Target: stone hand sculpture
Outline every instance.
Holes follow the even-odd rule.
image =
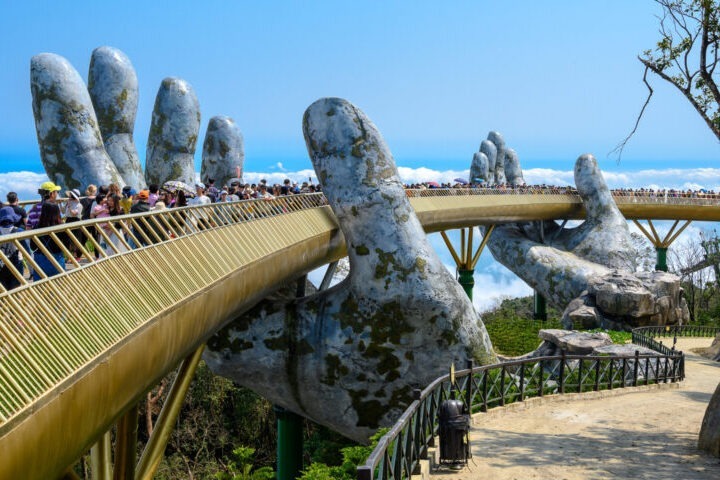
[[[616,205],[593,155],[582,155],[577,159],[574,170],[576,187],[588,214],[583,224],[573,228],[560,228],[554,221],[497,225],[488,243],[494,258],[507,267],[558,308],[565,309],[562,322],[566,328],[581,327],[595,327],[628,329],[638,326],[682,323],[690,317],[677,276],[662,272],[632,272],[632,258],[636,253],[631,241],[627,222]],[[515,176],[507,176],[507,182],[512,183],[518,181]]]
[[[513,185],[523,185],[524,181],[517,153],[512,148],[506,148],[504,139],[498,132],[490,132],[487,139],[481,142],[479,151],[474,154],[470,170],[470,183],[482,183],[490,185],[497,185],[507,183]]]
[[[138,83],[134,68],[124,52],[110,47],[99,47],[92,53],[87,88],[78,73],[67,60],[58,55],[47,53],[34,56],[31,61],[31,87],[35,120],[42,161],[49,179],[66,188],[84,189],[91,183],[129,185],[137,189],[145,188],[147,182],[161,185],[167,180],[179,180],[191,184],[195,182],[194,156],[200,125],[200,111],[198,101],[190,84],[179,78],[164,78],[157,95],[147,147],[146,169],[143,175],[133,135],[138,98]],[[230,167],[218,159],[215,177],[220,178],[233,177],[244,160],[242,137],[236,125],[227,117],[217,117],[235,127],[217,143],[221,159],[230,159],[233,163]],[[212,133],[209,127],[208,133],[213,139],[218,133]]]
[[[97,117],[105,148],[126,184],[141,190],[146,186],[133,136],[134,127],[138,105],[138,80],[134,69],[128,57],[118,49],[105,46],[94,50],[91,57],[88,78],[88,88]]]
[[[242,178],[242,170],[244,162],[244,154],[243,137],[239,128],[232,118],[224,116],[215,116],[209,121],[203,146],[201,170],[201,179],[205,180],[212,177],[218,185],[227,185],[233,177]]]
[[[391,153],[374,124],[357,108],[343,99],[325,98],[313,103],[304,114],[303,128],[309,155],[345,237],[351,270],[346,280],[326,291],[284,303],[265,303],[230,324],[209,341],[204,358],[214,372],[249,387],[275,403],[353,438],[363,442],[376,428],[393,423],[411,401],[413,388],[422,388],[448,370],[450,363],[471,359],[484,364],[496,360],[488,335],[468,298],[434,252],[406,196]]]

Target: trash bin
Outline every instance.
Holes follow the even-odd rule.
[[[463,402],[459,400],[445,400],[440,405],[438,414],[439,420],[440,464],[450,464],[456,466],[467,464],[467,460],[469,456],[469,446],[467,440],[470,424],[470,415],[466,413]]]

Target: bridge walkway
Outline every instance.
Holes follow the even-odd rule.
[[[711,338],[679,338],[677,348],[686,353],[686,379],[683,383],[664,384],[650,392],[639,386],[633,389],[593,392],[565,397],[545,397],[542,402],[517,403],[505,408],[497,408],[477,417],[471,432],[471,449],[473,457],[466,469],[457,472],[444,467],[432,473],[431,477],[446,480],[467,480],[485,478],[489,480],[534,479],[598,480],[611,478],[661,480],[708,480],[720,478],[720,460],[699,452],[696,447],[700,427],[709,399],[720,381],[720,363],[701,358],[693,349],[710,346]]]
[[[0,237],[0,244],[12,243],[42,278],[33,283],[15,267],[10,267],[21,287],[0,294],[0,452],[0,478],[47,478],[64,470],[117,421],[119,417],[183,359],[204,343],[213,333],[282,284],[344,255],[344,242],[336,220],[321,194],[177,209],[93,220]],[[427,232],[487,224],[545,219],[583,218],[580,198],[571,191],[514,192],[483,190],[407,192]],[[720,202],[715,198],[655,198],[649,197],[615,198],[628,218],[720,220]],[[52,267],[46,272],[27,254],[28,243],[50,259]],[[66,271],[51,256],[52,245],[57,245],[72,267]],[[78,232],[94,244],[98,259],[78,239]],[[74,246],[86,260],[79,263],[70,250]],[[36,462],[38,448],[44,451],[45,462]],[[96,239],[96,230],[107,245],[107,253]],[[0,258],[7,266],[12,264],[0,249]],[[46,276],[53,267],[61,272],[51,277]]]

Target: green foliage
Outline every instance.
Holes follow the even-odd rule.
[[[263,467],[253,470],[252,458],[256,449],[241,446],[233,449],[233,459],[228,462],[227,468],[227,472],[220,472],[215,475],[216,480],[271,480],[275,478],[275,473],[271,467]]]
[[[587,330],[587,332],[592,333],[607,333],[610,337],[613,343],[620,344],[631,343],[632,339],[632,333],[627,331],[620,331],[603,329],[597,328],[598,329]]]
[[[510,356],[522,355],[535,349],[540,345],[541,341],[537,336],[540,329],[562,328],[559,319],[559,312],[551,307],[547,307],[548,321],[533,320],[532,297],[505,299],[496,309],[483,313],[482,318],[495,349],[500,354]]]
[[[356,476],[356,470],[358,465],[363,464],[370,455],[382,436],[386,434],[388,430],[387,428],[381,428],[374,435],[370,437],[370,444],[367,446],[356,445],[345,447],[340,450],[342,457],[342,463],[339,465],[328,465],[323,463],[317,462],[312,463],[304,470],[300,480],[353,480]]]

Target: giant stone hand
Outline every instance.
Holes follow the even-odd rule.
[[[574,171],[576,187],[587,213],[586,221],[574,228],[562,228],[553,222],[517,223],[497,226],[491,236],[488,245],[495,259],[507,267],[557,307],[564,309],[563,322],[566,328],[580,327],[629,328],[645,325],[678,324],[689,319],[689,314],[677,276],[661,272],[632,272],[632,257],[636,255],[626,221],[617,207],[594,157],[590,155],[582,155],[577,159]],[[506,176],[509,184],[521,184],[516,173]],[[499,137],[493,132],[491,142]],[[509,173],[506,166],[502,175]]]
[[[42,162],[49,178],[63,187],[84,190],[89,184],[104,185],[115,183],[141,189],[148,183],[162,184],[169,180],[180,180],[191,184],[195,181],[194,156],[200,125],[200,111],[199,104],[191,85],[180,78],[167,78],[162,81],[156,99],[151,128],[148,137],[146,168],[144,176],[133,138],[138,98],[138,82],[132,63],[122,51],[109,47],[99,47],[92,53],[87,87],[78,73],[68,61],[59,55],[47,53],[34,56],[31,61],[31,87],[35,121]],[[206,143],[219,146],[209,159],[213,165],[212,175],[218,179],[234,177],[244,161],[242,138],[239,129],[229,117],[216,117],[215,124],[209,127]]]
[[[309,155],[345,237],[351,270],[346,280],[328,290],[289,302],[265,303],[228,326],[210,340],[204,357],[212,370],[258,392],[271,401],[358,440],[365,440],[376,428],[393,423],[412,400],[412,389],[424,387],[447,370],[451,362],[472,359],[483,364],[496,360],[487,333],[468,298],[434,252],[406,196],[392,156],[375,125],[357,108],[343,99],[325,98],[313,103],[304,114],[303,127]]]

